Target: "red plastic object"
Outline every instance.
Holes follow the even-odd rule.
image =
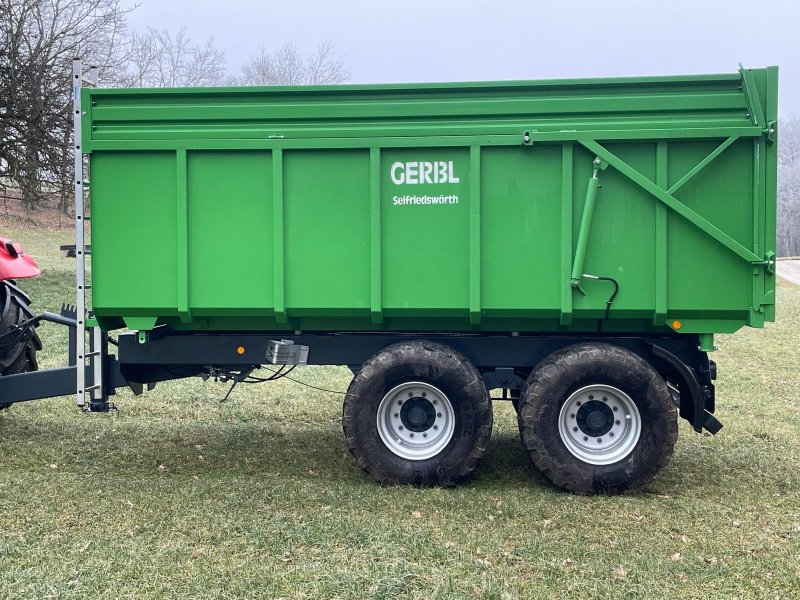
[[[0,236],[0,281],[11,279],[19,279],[36,277],[40,274],[40,270],[35,260],[30,256],[24,253],[21,245],[9,239]]]

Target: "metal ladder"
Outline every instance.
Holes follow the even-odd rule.
[[[81,59],[75,58],[73,62],[73,136],[75,208],[76,263],[76,405],[84,410],[91,410],[94,402],[105,403],[105,393],[103,375],[103,354],[106,350],[104,332],[97,326],[90,327],[91,333],[88,350],[86,340],[87,326],[86,322],[87,314],[86,290],[90,288],[86,283],[86,262],[85,225],[89,217],[85,215],[84,192],[87,183],[84,178],[84,162],[82,144],[82,118],[84,114],[81,104],[81,89],[84,84],[94,87],[98,81],[98,67],[89,67],[88,76],[83,75]],[[91,385],[87,386],[86,375],[87,359],[93,375]],[[91,401],[87,407],[86,393],[90,394]]]

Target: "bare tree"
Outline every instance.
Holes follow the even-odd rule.
[[[778,183],[778,195],[777,252],[779,256],[800,256],[800,119],[795,115],[781,120],[779,136]]]
[[[213,38],[208,39],[203,45],[192,45],[185,26],[173,36],[168,31],[149,28],[144,32],[133,32],[130,41],[130,50],[128,63],[122,85],[140,87],[174,87],[219,85],[225,78],[225,53],[214,46]]]
[[[0,0],[0,177],[12,182],[19,189],[24,207],[30,211],[46,193],[56,193],[62,208],[66,209],[71,189],[70,137],[71,133],[71,58],[79,56],[94,64],[101,65],[102,76],[113,79],[118,64],[124,61],[122,41],[126,33],[125,18],[128,9],[122,8],[117,0]]]
[[[307,56],[303,56],[292,43],[287,43],[272,52],[262,47],[259,53],[253,56],[242,68],[241,77],[235,78],[234,82],[241,85],[290,85],[309,84],[314,85],[343,83],[349,79],[350,75],[344,67],[344,58],[336,52],[334,44],[330,41],[324,41],[315,52]]]
[[[216,48],[212,38],[199,45],[193,44],[184,28],[175,34],[153,29],[130,33],[127,28],[127,15],[132,9],[123,7],[120,0],[0,0],[0,185],[5,199],[7,187],[20,196],[25,209],[30,210],[46,197],[55,196],[61,209],[68,210],[72,197],[72,162],[71,59],[81,57],[86,65],[99,65],[101,82],[106,86],[203,86],[221,84],[225,77],[225,53]],[[347,79],[343,58],[336,53],[332,43],[325,42],[311,55],[303,57],[291,43],[271,53],[262,50],[243,70],[250,84],[338,83]]]
[[[221,83],[225,74],[224,55],[209,39],[202,45],[193,45],[184,28],[174,36],[167,32],[150,29],[143,33],[128,33],[126,22],[130,9],[122,7],[119,0],[0,0],[0,182],[18,191],[25,209],[31,210],[45,197],[55,195],[62,210],[67,211],[72,199],[72,159],[71,62],[74,57],[81,57],[86,65],[98,65],[100,78],[105,86],[201,86]]]

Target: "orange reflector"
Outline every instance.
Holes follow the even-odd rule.
[[[245,353],[245,351],[246,351],[244,346],[238,346],[236,350],[239,355],[241,355]]]
[[[679,330],[681,328],[682,324],[680,321],[676,320],[674,322],[673,320],[672,326],[675,330]]]

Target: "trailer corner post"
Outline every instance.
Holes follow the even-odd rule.
[[[716,348],[714,345],[714,333],[700,333],[698,340],[698,349],[703,352],[712,352],[716,350]]]

